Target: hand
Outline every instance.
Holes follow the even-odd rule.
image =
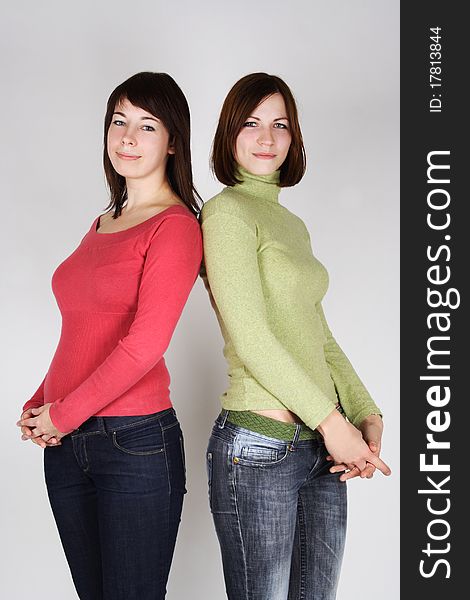
[[[47,442],[43,440],[40,436],[36,437],[34,436],[32,428],[25,426],[21,426],[21,421],[29,418],[33,417],[32,408],[27,408],[22,414],[19,421],[17,422],[17,426],[20,426],[22,435],[21,438],[23,441],[30,440],[37,445],[43,448],[50,446],[57,446],[61,445],[60,439],[55,437],[51,437]]]
[[[372,453],[378,457],[380,456],[382,435],[383,431],[383,419],[378,415],[370,415],[363,420],[360,425],[359,428],[363,436],[364,441],[367,443]],[[361,473],[361,477],[372,478],[376,468],[373,464],[368,464],[365,470],[365,472]]]
[[[334,411],[319,424],[318,429],[323,436],[326,447],[330,454],[330,459],[334,460],[336,464],[329,471],[333,473],[349,469],[348,473],[344,473],[339,477],[342,482],[359,475],[366,477],[372,474],[370,467],[377,468],[385,475],[391,475],[391,470],[378,456],[380,448],[381,432],[379,424],[373,419],[371,423],[364,424],[366,433],[369,437],[372,448],[364,440],[360,431],[350,423],[345,420],[337,411]]]
[[[59,445],[61,439],[65,434],[59,431],[53,424],[49,414],[51,403],[47,403],[40,407],[27,409],[23,414],[17,425],[21,427],[22,434],[22,439],[30,439],[39,445],[43,448],[50,445]]]
[[[383,423],[382,418],[378,415],[370,415],[361,422],[359,429],[361,432],[364,440],[368,445],[372,453],[378,457],[380,456],[382,435],[383,431]],[[353,478],[358,476],[369,479],[372,478],[376,468],[372,463],[368,463],[365,469],[361,472],[356,469],[349,471],[345,474],[344,480]],[[334,473],[348,470],[347,469],[347,465],[343,464],[337,464],[329,470]],[[328,456],[327,460],[333,460],[332,456]]]

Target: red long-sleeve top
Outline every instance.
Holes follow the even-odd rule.
[[[99,222],[98,216],[78,247],[54,272],[52,286],[62,317],[61,337],[46,377],[32,398],[24,405],[23,410],[51,402],[50,417],[59,431],[69,433],[91,416],[122,416],[149,414],[171,407],[169,385],[170,379],[163,356],[198,273],[202,257],[202,240],[198,221],[184,206],[174,205],[133,227],[114,233],[101,233],[96,230]]]

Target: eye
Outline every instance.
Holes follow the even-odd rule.
[[[286,124],[278,122],[277,121],[274,125],[275,128],[282,129],[288,129],[288,126]]]
[[[256,127],[257,125],[258,124],[254,121],[246,121],[243,126],[244,127]]]
[[[153,126],[149,125],[143,125],[143,127],[142,127],[144,131],[151,131],[149,132],[155,131],[155,128]]]
[[[125,125],[125,122],[121,120],[117,119],[115,120],[113,120],[113,124],[117,126],[121,126]]]

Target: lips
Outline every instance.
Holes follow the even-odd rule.
[[[140,158],[140,156],[138,155],[136,155],[125,153],[116,152],[117,155],[120,159],[125,160],[136,160]]]
[[[266,160],[272,159],[276,157],[276,154],[270,153],[253,153],[253,155],[257,158],[261,159]]]

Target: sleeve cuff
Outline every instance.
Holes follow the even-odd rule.
[[[27,409],[36,408],[37,408],[44,405],[43,401],[33,400],[28,400],[30,401],[26,402],[22,408],[22,413],[24,413]]]
[[[383,418],[381,411],[376,407],[369,407],[361,410],[353,419],[352,423],[357,429],[365,418],[372,415],[377,415]]]

